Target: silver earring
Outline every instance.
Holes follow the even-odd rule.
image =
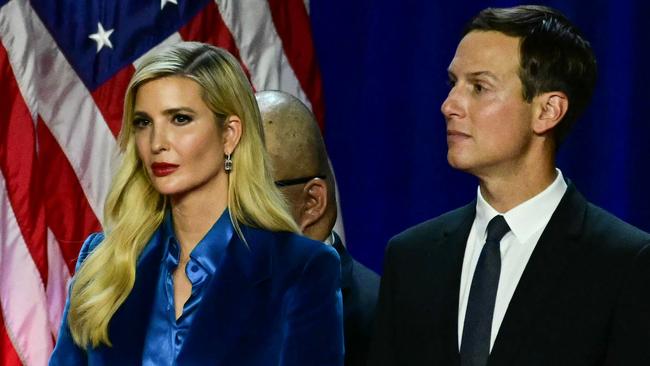
[[[226,158],[224,162],[224,168],[226,173],[230,173],[232,171],[233,167],[233,162],[231,158],[231,154],[226,154]]]

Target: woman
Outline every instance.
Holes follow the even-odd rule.
[[[124,156],[106,201],[104,234],[92,234],[82,246],[58,341],[49,365],[172,365],[342,365],[342,328],[338,257],[332,248],[295,234],[298,230],[272,180],[268,167],[260,116],[250,85],[236,59],[223,50],[202,43],[180,43],[145,59],[137,69],[126,92],[123,124],[118,143]]]

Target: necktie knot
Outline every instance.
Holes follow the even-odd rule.
[[[487,241],[491,241],[500,242],[504,235],[510,231],[510,229],[505,219],[502,215],[498,215],[493,218],[489,221],[487,228]]]

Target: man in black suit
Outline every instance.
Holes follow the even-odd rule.
[[[650,365],[650,236],[586,201],[571,182],[555,167],[556,150],[590,100],[596,77],[596,63],[590,46],[569,21],[554,9],[537,6],[520,6],[515,8],[482,10],[469,24],[448,69],[451,89],[441,108],[446,121],[449,165],[478,177],[479,186],[475,202],[409,229],[391,239],[387,248],[379,298],[377,328],[371,351],[371,365],[456,365],[467,366]]]
[[[342,267],[342,285],[345,349],[345,366],[366,365],[372,325],[374,318],[379,285],[379,276],[375,273],[352,258],[338,234],[333,230],[337,217],[337,204],[335,190],[335,182],[324,143],[317,123],[313,115],[305,105],[296,97],[280,91],[264,91],[255,93],[262,117],[267,147],[272,163],[275,182],[289,201],[292,214],[305,236],[333,245],[339,254]]]

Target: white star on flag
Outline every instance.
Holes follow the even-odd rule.
[[[105,46],[106,46],[112,49],[113,47],[111,42],[109,38],[112,33],[113,33],[114,29],[109,29],[111,30],[106,31],[103,26],[99,21],[98,24],[98,29],[97,33],[91,34],[89,38],[97,42],[97,53]]]
[[[177,5],[177,0],[161,0],[161,11],[164,8],[167,3],[171,3],[172,4]]]

